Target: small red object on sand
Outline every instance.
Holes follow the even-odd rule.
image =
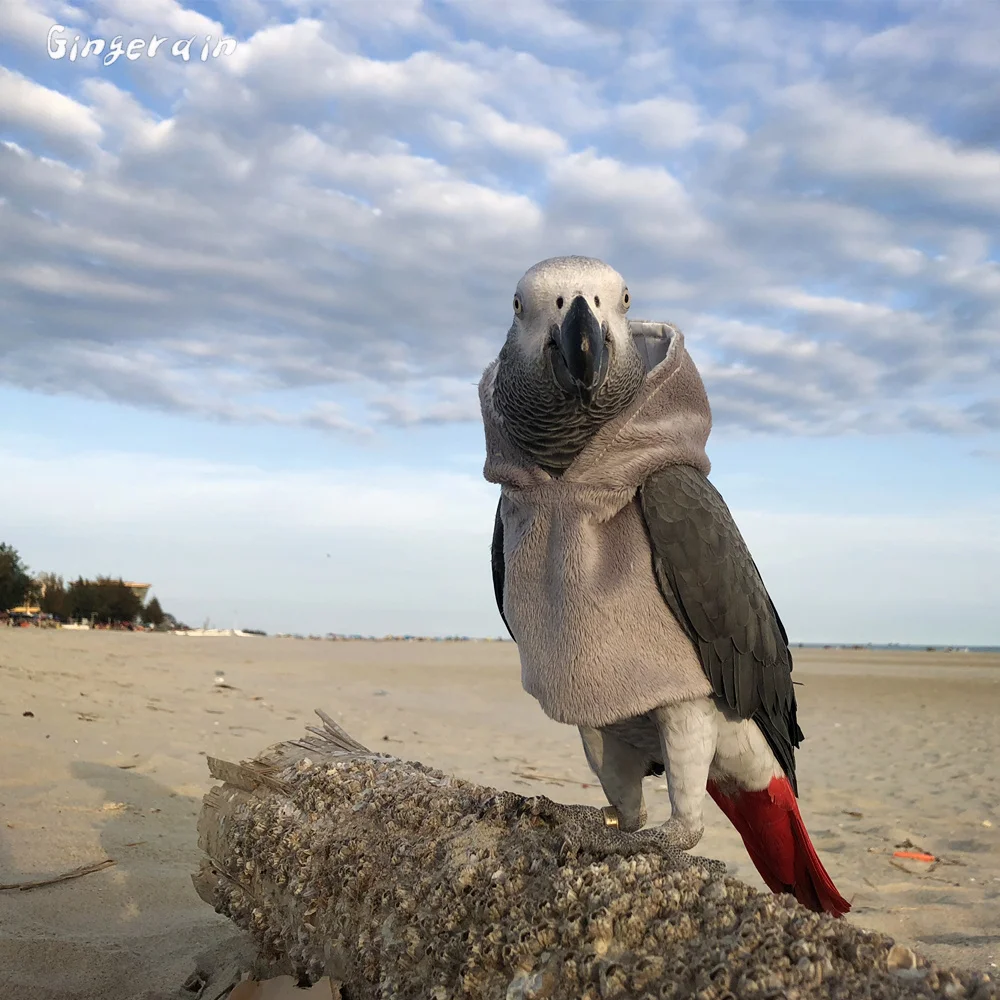
[[[895,851],[893,856],[901,858],[925,862],[933,862],[938,859],[933,855],[925,853],[910,851]]]

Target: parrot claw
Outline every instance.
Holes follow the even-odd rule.
[[[727,874],[727,865],[723,862],[686,853],[701,839],[703,830],[693,830],[678,823],[673,825],[669,821],[664,825],[632,832],[614,831],[615,849],[627,855],[651,853],[671,857],[674,863],[682,868],[694,865],[703,867],[713,876]]]
[[[683,851],[692,850],[700,841],[704,833],[704,826],[692,827],[680,820],[671,818],[657,828],[639,832],[640,837],[643,833],[658,835],[657,839],[661,839],[672,847]]]
[[[534,806],[532,814],[543,818],[549,823],[563,827],[568,843],[599,855],[618,854],[626,856],[649,853],[667,858],[679,871],[694,865],[703,867],[712,875],[726,875],[727,865],[723,862],[684,853],[701,838],[702,830],[692,831],[690,827],[668,821],[663,826],[631,831],[623,828],[620,813],[611,805],[598,810],[592,806],[558,804],[541,796],[528,801]]]

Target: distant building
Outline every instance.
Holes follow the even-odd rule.
[[[124,583],[143,604],[145,604],[147,594],[151,587],[151,584],[147,583],[132,582],[126,581]]]

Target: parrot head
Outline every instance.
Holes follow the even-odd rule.
[[[631,299],[623,277],[602,261],[586,257],[570,256],[547,259],[531,267],[519,281],[513,298],[513,320],[497,363],[493,399],[510,436],[545,468],[557,473],[565,469],[602,425],[629,406],[641,389],[646,369],[626,319]]]
[[[583,257],[559,257],[540,262],[527,271],[518,283],[513,300],[513,319],[509,339],[525,361],[545,370],[551,379],[552,387],[584,409],[594,406],[608,386],[613,390],[623,374],[633,373],[639,360],[626,317],[630,302],[629,291],[621,275],[602,261]]]

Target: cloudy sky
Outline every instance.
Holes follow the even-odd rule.
[[[487,566],[496,488],[481,480],[483,446],[474,385],[509,327],[512,290],[523,271],[540,258],[569,252],[603,257],[628,278],[635,316],[677,322],[706,380],[715,418],[712,477],[731,505],[793,640],[1000,643],[1000,69],[1000,7],[990,3],[751,3],[374,0],[221,0],[217,3],[2,0],[0,21],[0,538],[15,545],[33,569],[149,580],[165,606],[189,622],[308,632],[501,634]],[[134,45],[134,58],[78,54],[88,39],[148,39],[165,38],[154,56]],[[211,54],[221,37],[235,38],[235,52]],[[174,43],[194,37],[186,62]]]

